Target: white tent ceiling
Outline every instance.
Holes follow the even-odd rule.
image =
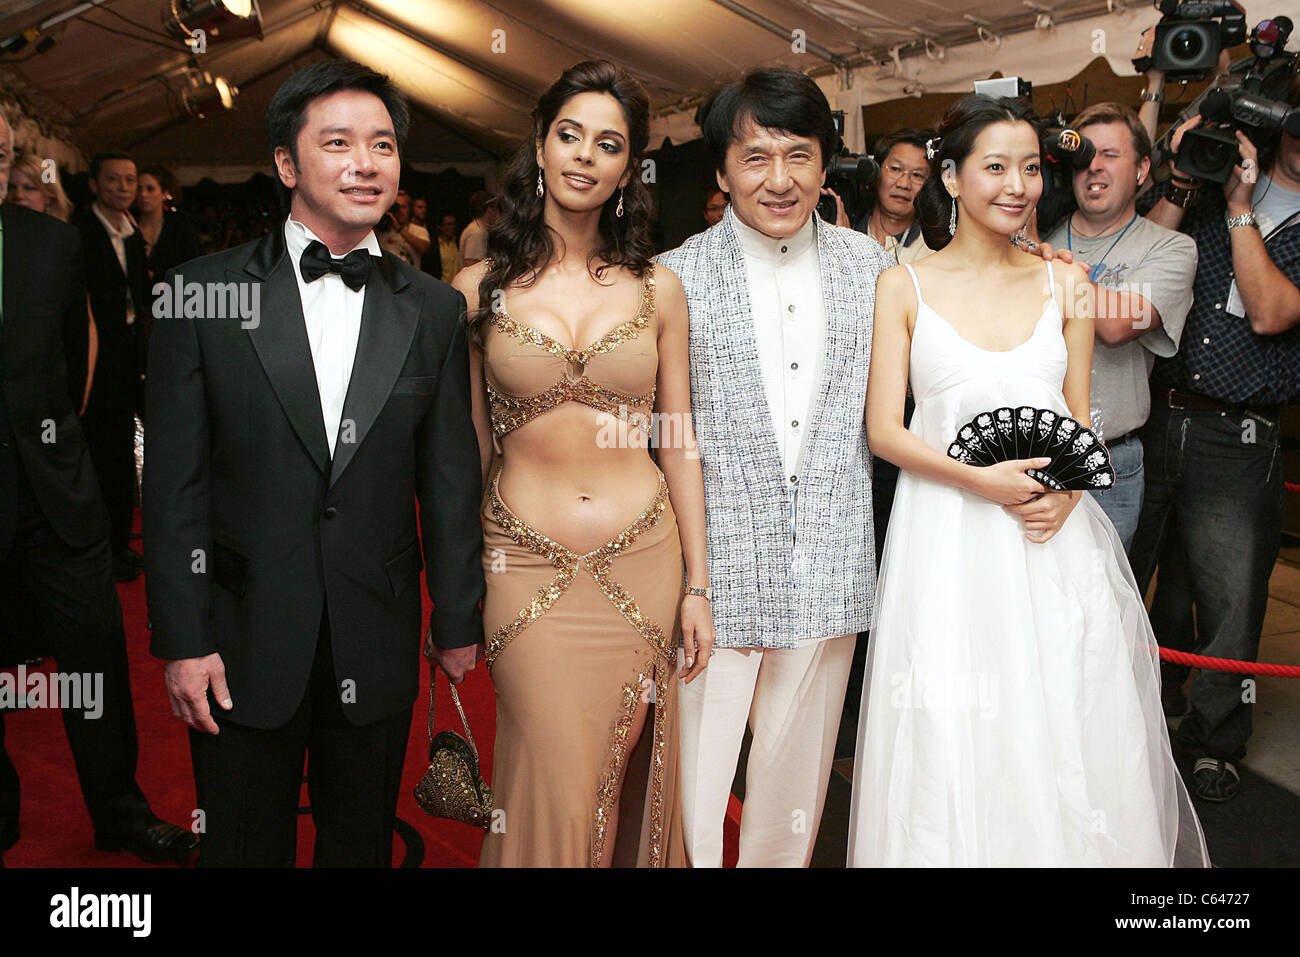
[[[166,0],[99,0],[95,6],[42,33],[55,41],[43,54],[32,43],[0,62],[0,82],[46,129],[21,132],[19,139],[53,135],[42,142],[52,151],[59,136],[82,149],[127,148],[146,160],[167,162],[190,173],[268,169],[263,122],[267,102],[281,82],[299,68],[324,56],[350,57],[391,75],[411,99],[415,114],[405,157],[424,167],[449,163],[485,167],[507,153],[528,127],[528,114],[537,95],[568,65],[591,56],[605,56],[625,66],[649,88],[656,115],[654,142],[694,138],[693,106],[710,88],[756,65],[787,65],[816,75],[836,107],[847,110],[850,144],[861,148],[861,105],[916,93],[969,89],[971,80],[997,73],[1026,75],[1041,84],[1070,78],[1101,54],[1118,74],[1133,73],[1129,61],[1139,32],[1159,17],[1155,9],[1099,0],[914,0],[890,3],[874,0],[529,0],[262,0],[263,37],[210,45],[196,57],[160,29]],[[236,110],[197,120],[186,118],[179,98],[194,65],[239,87]],[[79,6],[77,0],[0,0],[0,40]],[[1250,13],[1252,20],[1288,12],[1300,22],[1300,0],[1287,0]],[[1052,28],[1034,29],[1035,18],[1050,10]]]

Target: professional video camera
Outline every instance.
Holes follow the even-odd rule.
[[[1175,165],[1179,172],[1208,181],[1226,183],[1240,157],[1234,131],[1241,130],[1258,146],[1263,146],[1281,132],[1300,137],[1300,112],[1285,102],[1297,68],[1297,55],[1284,50],[1293,28],[1292,21],[1285,16],[1259,22],[1249,36],[1253,56],[1233,63],[1221,85],[1207,90],[1194,100],[1156,145],[1153,157],[1153,166],[1167,159],[1168,143],[1174,129],[1195,112],[1203,117],[1201,126],[1184,134]]]
[[[1205,80],[1214,68],[1222,49],[1238,45],[1246,39],[1246,24],[1244,8],[1231,0],[1156,0],[1155,5],[1163,15],[1155,29],[1152,55],[1134,60],[1138,72],[1143,73],[1152,68],[1166,72],[1166,79],[1173,82]]]
[[[841,145],[840,151],[827,160],[825,186],[840,196],[851,224],[856,222],[867,206],[866,194],[874,185],[880,173],[880,167],[871,156],[853,153],[843,147],[844,111],[834,111],[834,118]],[[819,201],[817,210],[822,219],[830,223],[836,223],[837,211],[834,197],[824,195]]]
[[[1042,161],[1043,191],[1037,204],[1037,230],[1043,236],[1053,229],[1057,223],[1077,207],[1072,186],[1074,173],[1090,166],[1096,154],[1095,144],[1069,126],[1060,112],[1047,119],[1051,126],[1042,136]]]

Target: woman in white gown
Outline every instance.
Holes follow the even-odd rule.
[[[1037,120],[1027,103],[969,95],[953,107],[939,127],[933,177],[917,203],[932,249],[947,240],[953,202],[957,206],[955,233],[944,249],[917,265],[887,270],[878,281],[866,424],[873,452],[902,468],[884,550],[858,732],[848,856],[850,866],[1209,866],[1202,831],[1172,757],[1161,705],[1155,640],[1119,539],[1097,502],[1083,492],[1048,492],[1023,471],[1050,460],[1019,460],[986,467],[963,464],[945,454],[959,427],[986,410],[1033,405],[1088,422],[1093,325],[1079,266],[1045,262],[1008,242],[1029,220],[1042,189]],[[908,430],[901,424],[908,381],[917,404]]]

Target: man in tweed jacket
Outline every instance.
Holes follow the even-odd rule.
[[[689,304],[693,422],[705,479],[709,573],[712,599],[717,651],[707,671],[683,689],[680,707],[685,838],[695,866],[721,866],[723,824],[746,721],[752,730],[740,840],[740,866],[807,866],[815,843],[856,635],[870,627],[875,581],[870,457],[863,423],[876,277],[893,263],[873,239],[823,222],[814,212],[838,138],[828,102],[814,81],[792,70],[760,69],[717,92],[701,111],[700,122],[722,187],[732,202],[721,222],[658,258],[683,281]]]

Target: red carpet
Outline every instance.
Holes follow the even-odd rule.
[[[77,782],[73,761],[59,713],[52,709],[6,712],[6,744],[22,782],[21,841],[3,857],[8,867],[117,867],[146,866],[129,854],[95,851],[92,827]],[[187,727],[170,713],[165,691],[162,662],[148,654],[144,577],[118,586],[124,612],[140,751],[137,779],[154,810],[164,820],[187,827],[192,825],[195,801]],[[398,809],[399,825],[394,840],[394,866],[475,867],[483,834],[478,828],[426,816],[411,794],[427,765],[426,715],[429,671],[423,673],[422,696],[415,708]],[[495,705],[490,678],[482,661],[462,687],[461,698],[484,765],[485,776],[490,782],[495,724]],[[443,677],[439,687],[437,730],[461,728]],[[309,814],[300,817],[298,865],[310,866],[314,831]],[[733,866],[737,855],[737,808],[728,815],[725,855],[728,866]],[[53,671],[54,663],[47,659],[45,669]],[[308,804],[304,785],[301,805]],[[409,842],[403,835],[419,835]]]

